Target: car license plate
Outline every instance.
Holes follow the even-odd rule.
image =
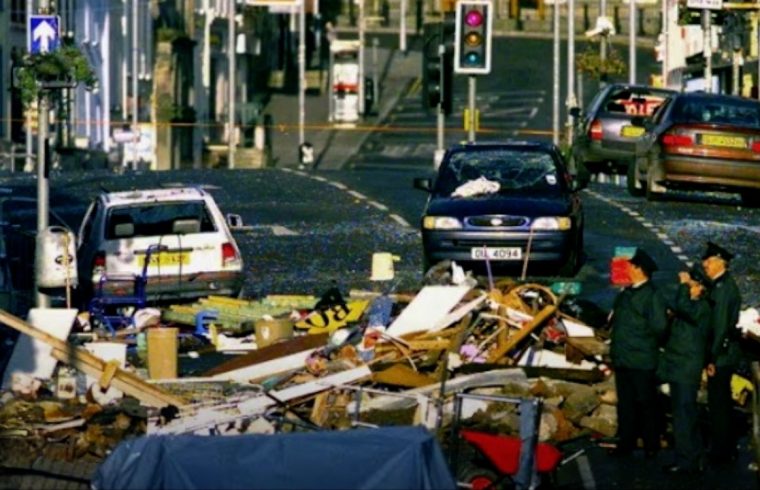
[[[152,254],[150,258],[150,266],[171,266],[188,265],[190,262],[190,256],[189,252],[163,252],[159,254]],[[145,255],[139,255],[138,263],[142,267],[145,263]]]
[[[645,133],[645,129],[643,127],[633,126],[623,126],[620,133],[622,137],[628,137],[632,138],[641,136]]]
[[[735,148],[739,148],[743,149],[747,148],[747,142],[744,137],[706,134],[701,134],[701,145],[714,146]]]
[[[474,260],[484,260],[487,258],[490,260],[519,260],[522,256],[522,250],[518,247],[493,247],[489,248],[481,247],[471,248],[471,258]]]

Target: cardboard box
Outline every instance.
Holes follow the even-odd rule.
[[[293,334],[293,322],[288,319],[277,319],[273,320],[257,320],[254,325],[257,346],[260,348],[270,345],[281,340],[292,338]]]

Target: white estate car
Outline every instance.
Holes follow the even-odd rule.
[[[218,206],[210,194],[198,188],[184,187],[107,193],[103,193],[93,200],[84,217],[77,238],[77,259],[81,293],[80,298],[88,300],[101,285],[107,295],[134,295],[134,277],[142,274],[148,248],[154,249],[146,270],[147,280],[146,294],[149,301],[158,301],[199,297],[211,294],[238,296],[243,283],[243,263],[239,249]]]

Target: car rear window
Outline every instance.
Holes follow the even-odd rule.
[[[184,225],[187,231],[187,223],[191,221],[198,221],[198,232],[212,232],[217,230],[204,201],[185,201],[183,202],[150,203],[138,205],[115,207],[109,211],[106,224],[106,239],[113,239],[146,236],[156,236],[177,234],[179,229]]]
[[[692,97],[680,98],[674,109],[674,119],[683,122],[698,122],[732,124],[744,126],[750,126],[756,128],[760,126],[760,103],[730,99],[721,99]]]
[[[552,154],[544,151],[527,151],[515,149],[491,149],[476,151],[463,151],[453,153],[443,167],[437,183],[437,193],[448,196],[461,186],[480,178],[499,183],[498,192],[531,191],[538,190],[559,191],[563,189],[557,165]]]
[[[603,106],[603,110],[608,113],[629,116],[651,116],[654,112],[668,97],[669,93],[650,90],[634,90],[627,87],[611,90]]]

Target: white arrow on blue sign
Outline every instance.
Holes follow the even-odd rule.
[[[57,50],[60,46],[60,20],[59,16],[51,15],[31,15],[29,18],[28,28],[29,34],[29,44],[28,49],[31,54],[45,53]]]

